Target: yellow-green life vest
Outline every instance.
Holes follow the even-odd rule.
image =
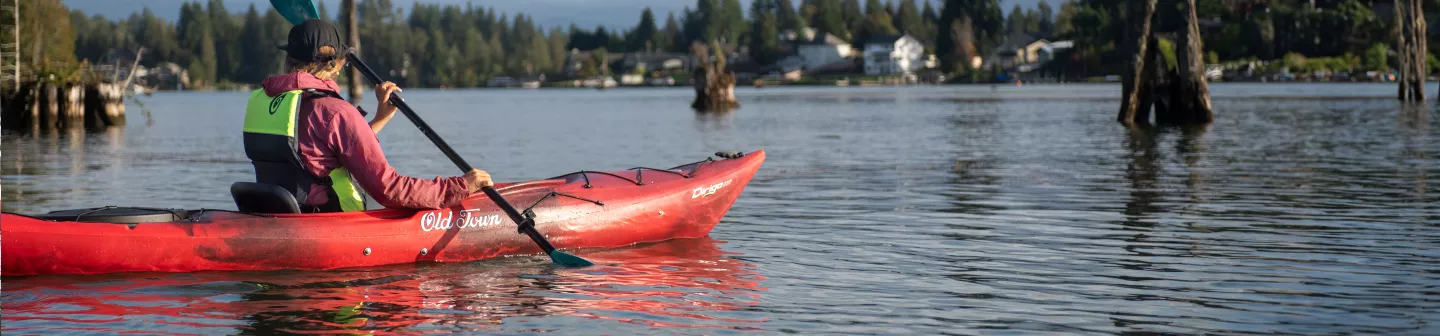
[[[321,207],[321,211],[358,211],[365,210],[364,198],[354,184],[345,168],[334,169],[324,178],[313,176],[302,165],[296,139],[300,101],[310,96],[334,97],[338,99],[338,95],[326,95],[320,92],[309,92],[302,90],[287,91],[274,96],[268,96],[264,89],[253,91],[247,104],[243,130],[245,151],[255,166],[257,182],[280,186],[290,192],[301,202],[308,198],[310,184],[328,185],[332,190],[331,203]]]

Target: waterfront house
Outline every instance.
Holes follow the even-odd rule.
[[[864,71],[868,75],[912,74],[926,67],[927,61],[922,43],[913,37],[908,35],[881,36],[873,38],[865,44],[863,53],[864,59]]]
[[[783,55],[795,55],[797,52],[797,46],[807,41],[813,40],[817,32],[814,28],[808,27],[797,30],[785,30],[779,33],[778,39],[779,45],[779,52]]]
[[[655,71],[670,72],[679,70],[688,71],[692,69],[694,63],[694,59],[693,55],[682,53],[650,52],[636,52],[632,53],[625,53],[621,62],[621,71],[628,73],[651,72]]]
[[[848,61],[847,59],[852,56],[852,48],[849,43],[833,35],[821,33],[816,35],[814,39],[802,42],[797,45],[798,54],[803,61],[804,69],[814,69],[824,67],[831,64]]]
[[[1030,68],[1037,68],[1053,59],[1057,52],[1073,48],[1073,41],[1064,41],[1052,42],[1042,38],[1035,38],[1026,34],[1012,34],[1006,38],[1005,43],[995,49],[994,53],[985,62],[986,67],[997,67],[1001,69],[1013,69],[1023,66]]]
[[[579,76],[584,69],[586,61],[592,59],[591,51],[581,51],[572,48],[567,55],[563,68],[563,73],[568,76]]]
[[[1016,33],[1007,36],[1005,42],[996,48],[983,62],[982,68],[1001,71],[1006,79],[1017,79],[1025,81],[1050,81],[1059,79],[1062,72],[1045,65],[1074,47],[1074,43],[1070,41],[1063,41],[1053,42],[1042,38],[1038,38],[1025,34]]]

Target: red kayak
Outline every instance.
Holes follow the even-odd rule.
[[[259,214],[220,210],[162,210],[119,208],[61,211],[35,216],[0,213],[0,276],[18,276],[44,274],[91,274],[121,272],[186,272],[210,270],[320,270],[422,262],[459,262],[542,252],[483,194],[476,194],[454,209],[416,211],[388,209],[346,213],[302,214]],[[583,171],[550,179],[497,185],[497,189],[511,204],[534,215],[536,226],[557,248],[609,248],[671,239],[705,237],[729,209],[764,161],[763,150],[716,160],[710,159],[669,169],[638,168],[609,172]]]

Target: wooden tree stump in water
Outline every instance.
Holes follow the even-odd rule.
[[[1165,113],[1165,119],[1159,124],[1189,125],[1210,123],[1213,119],[1213,115],[1205,72],[1203,44],[1199,30],[1196,8],[1196,0],[1184,0],[1184,22],[1176,52],[1178,70],[1171,83],[1174,87],[1170,101],[1171,105]]]
[[[91,128],[101,128],[125,124],[123,85],[108,83],[88,83],[88,84],[29,81],[21,84],[18,89],[0,95],[0,120],[3,120],[3,127],[9,129],[34,131],[58,129]]]
[[[726,65],[726,59],[721,48],[715,45],[714,60],[709,62],[709,53],[706,46],[697,42],[692,45],[691,49],[700,65],[693,71],[693,77],[696,94],[692,107],[698,111],[707,112],[717,112],[731,110],[740,107],[734,95],[735,77],[733,73],[725,71]]]
[[[1395,21],[1398,27],[1396,34],[1399,66],[1398,81],[1398,98],[1403,101],[1419,102],[1425,100],[1424,86],[1427,69],[1426,57],[1427,51],[1427,24],[1424,18],[1423,11],[1420,0],[1394,0]]]
[[[1126,34],[1124,42],[1128,45],[1133,55],[1130,66],[1126,67],[1122,82],[1122,94],[1120,110],[1117,117],[1118,121],[1125,124],[1148,123],[1149,102],[1145,100],[1151,90],[1151,78],[1154,74],[1149,74],[1146,66],[1147,54],[1150,45],[1151,33],[1151,23],[1156,7],[1156,0],[1141,0],[1140,3],[1131,3],[1128,7],[1132,10],[1126,17],[1130,18],[1125,27]]]
[[[1177,40],[1175,71],[1170,71],[1158,49],[1158,39],[1152,23],[1158,9],[1156,0],[1141,0],[1127,6],[1131,12],[1124,17],[1131,18],[1126,27],[1126,40],[1133,54],[1131,64],[1126,69],[1122,84],[1122,99],[1117,121],[1129,125],[1144,125],[1150,123],[1150,110],[1153,105],[1156,123],[1163,125],[1188,125],[1205,124],[1213,121],[1213,111],[1210,103],[1203,59],[1203,45],[1200,36],[1194,0],[1184,0],[1185,13],[1181,13],[1183,30]]]
[[[39,86],[38,90],[40,114],[40,124],[41,128],[52,129],[63,125],[58,120],[59,112],[59,98],[58,89],[54,84],[48,83],[44,83]]]
[[[58,122],[62,128],[73,128],[83,126],[85,113],[84,104],[84,87],[81,85],[70,85],[61,88],[58,102],[60,106]]]

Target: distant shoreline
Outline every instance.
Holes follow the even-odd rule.
[[[957,83],[953,84],[906,84],[884,85],[851,85],[843,86],[816,84],[791,84],[769,85],[758,87],[747,85],[737,85],[736,90],[759,90],[781,88],[833,88],[844,90],[871,88],[925,88],[948,87],[977,87],[986,88],[990,87],[1015,89],[1014,83]],[[406,88],[413,90],[436,91],[465,91],[469,90],[492,91],[581,91],[638,90],[648,89],[693,90],[691,86],[676,85],[674,86],[620,86],[603,89],[579,87],[544,87],[538,88],[504,87],[435,88]],[[1226,82],[1208,82],[1213,86],[1250,85],[1398,85],[1394,82],[1347,81],[1295,81],[1273,82],[1251,81],[1230,81]],[[1038,83],[1024,83],[1019,89],[1036,86],[1052,87],[1073,86],[1120,86],[1120,82],[1042,82]],[[201,89],[199,90],[157,90],[156,93],[192,92],[249,92],[249,90],[233,90]],[[1427,85],[1440,83],[1440,80],[1433,79],[1426,81]]]

